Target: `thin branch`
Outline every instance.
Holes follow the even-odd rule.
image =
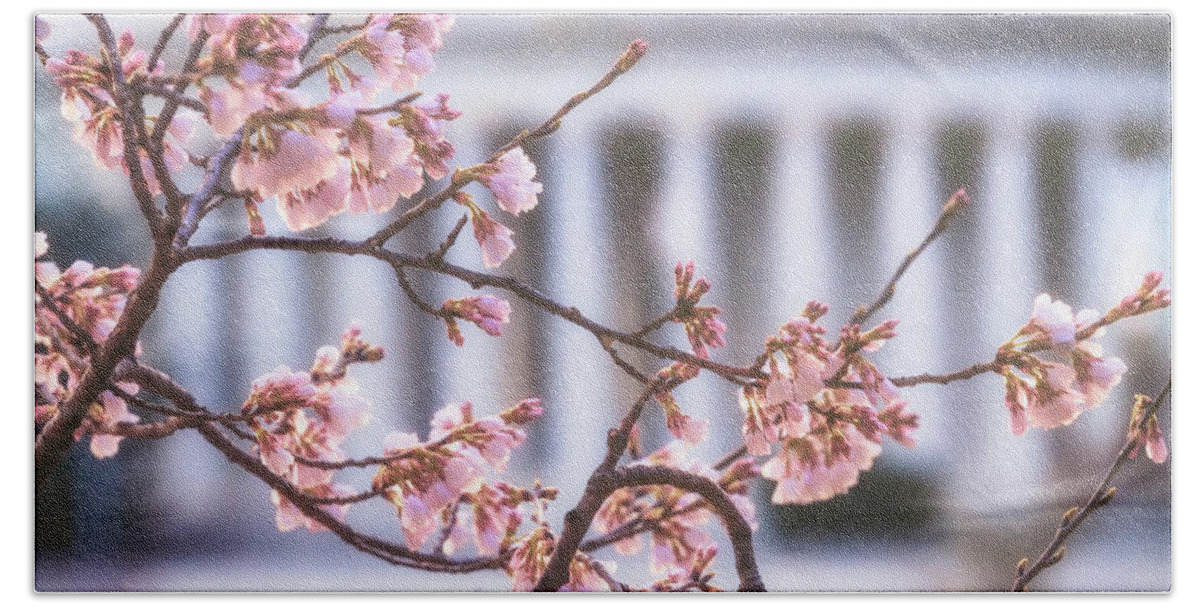
[[[372,250],[369,254],[380,259],[457,278],[477,289],[482,286],[490,286],[508,291],[546,311],[585,329],[600,338],[622,343],[665,359],[692,364],[712,372],[735,384],[743,385],[742,378],[760,379],[766,377],[763,372],[728,365],[702,358],[676,348],[657,344],[636,336],[610,328],[583,315],[577,308],[565,306],[514,278],[494,275],[475,271],[446,262],[431,261],[406,256],[385,250]]]
[[[588,90],[577,94],[570,99],[543,123],[531,130],[523,130],[507,143],[496,151],[484,164],[494,162],[508,151],[522,145],[528,141],[549,135],[555,131],[569,112],[610,85],[622,74],[632,67],[633,62],[622,62],[639,42],[635,41],[613,68]],[[408,209],[398,218],[367,239],[367,242],[374,246],[381,245],[422,215],[438,207],[469,183],[452,179],[450,184],[440,191]],[[646,51],[641,47],[637,56]]]
[[[230,138],[210,160],[208,169],[203,183],[198,191],[190,197],[186,205],[174,238],[174,246],[180,248],[186,247],[190,238],[198,228],[201,211],[207,201],[213,197],[223,180],[230,170],[242,143],[245,131],[243,127]]]
[[[186,16],[186,13],[178,13],[164,29],[161,33],[147,61],[147,69],[153,71],[166,46]]]
[[[1065,513],[1051,540],[1034,563],[1027,566],[1024,559],[1018,567],[1018,573],[1011,589],[1013,591],[1025,591],[1029,583],[1042,571],[1060,561],[1065,553],[1063,545],[1068,538],[1092,512],[1108,503],[1115,493],[1116,488],[1110,485],[1118,472],[1130,459],[1130,455],[1138,445],[1137,436],[1131,434],[1117,455],[1107,473],[1090,498],[1082,507],[1073,508]],[[1136,426],[1137,429],[1144,429],[1149,420],[1165,402],[1170,394],[1172,381],[1168,381],[1152,404],[1146,409]]]
[[[678,308],[674,308],[646,324],[631,334],[637,337],[642,337],[658,329],[667,323],[673,321],[679,313]]]
[[[353,51],[354,49],[353,45],[347,45],[343,43],[331,53],[320,55],[317,62],[305,68],[296,76],[283,85],[286,88],[295,88],[312,75],[326,68],[339,58]]]
[[[82,346],[89,356],[94,356],[97,346],[89,333],[81,327],[63,311],[59,308],[54,297],[35,278],[35,291],[41,299],[43,305],[48,309],[58,318],[60,323],[65,327]]]
[[[370,23],[370,19],[368,18],[359,24],[346,24],[338,26],[332,26],[321,28],[323,29],[317,34],[322,37],[333,34],[356,32],[362,30]]]
[[[953,194],[944,206],[933,228],[917,248],[910,252],[903,260],[875,301],[870,306],[858,308],[846,324],[851,325],[862,324],[881,308],[888,303],[895,293],[898,282],[912,264],[921,254],[949,225],[949,221],[957,211],[967,204],[969,200],[962,189]]]
[[[449,321],[455,318],[453,314],[428,303],[419,295],[406,274],[403,265],[394,264],[393,269],[398,283],[406,297],[420,310],[435,317]]]
[[[330,16],[330,13],[319,13],[313,15],[313,20],[305,43],[300,50],[297,57],[299,61],[303,61],[307,55],[320,39],[325,24]]]
[[[898,387],[910,387],[922,384],[928,384],[932,383],[945,385],[955,381],[968,379],[989,372],[998,372],[1002,364],[994,360],[986,363],[979,363],[952,373],[938,375],[925,373],[916,375],[891,378],[892,383]]]
[[[445,256],[456,242],[458,237],[465,226],[469,218],[469,214],[464,214],[458,221],[443,241],[435,252],[431,252],[426,259],[440,261],[444,260]]]
[[[208,108],[198,99],[187,97],[182,94],[163,85],[147,81],[143,81],[136,86],[140,93],[152,95],[163,98],[177,106],[184,106],[199,112],[205,112]]]
[[[612,344],[611,340],[598,339],[601,346],[609,355],[615,365],[628,375],[643,385],[647,384],[651,379],[637,370],[631,363],[622,357]]]

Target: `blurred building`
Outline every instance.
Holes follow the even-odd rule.
[[[952,371],[985,360],[1026,320],[1034,297],[1044,290],[1078,308],[1106,308],[1134,289],[1148,269],[1171,271],[1171,22],[1167,15],[824,15],[461,15],[422,90],[451,93],[451,104],[465,112],[451,130],[461,164],[476,163],[522,128],[538,123],[604,72],[630,39],[644,38],[652,49],[636,69],[570,115],[555,135],[529,147],[546,188],[536,211],[506,221],[517,233],[518,250],[502,269],[607,324],[634,328],[671,307],[671,268],[689,258],[715,285],[707,300],[726,309],[729,345],[714,357],[745,364],[761,350],[762,340],[813,298],[831,303],[830,330],[877,293],[901,258],[924,237],[949,193],[965,186],[973,204],[902,280],[898,295],[880,316],[901,318],[900,336],[880,352],[881,367],[891,375]],[[213,409],[240,406],[253,379],[282,364],[301,369],[354,318],[390,353],[384,363],[355,372],[375,406],[375,425],[347,447],[369,454],[391,428],[425,432],[430,414],[447,402],[467,400],[489,413],[530,395],[542,396],[548,411],[513,464],[511,480],[525,484],[537,477],[564,489],[553,516],[569,509],[603,450],[602,436],[638,392],[587,333],[518,301],[504,339],[493,340],[468,327],[464,349],[447,342],[442,325],[411,307],[386,268],[367,260],[260,252],[187,266],[173,278],[143,343],[149,361],[173,373]],[[1110,329],[1104,346],[1130,363],[1130,372],[1104,405],[1061,431],[1011,436],[996,377],[906,391],[922,422],[914,450],[887,443],[877,464],[848,495],[817,506],[780,508],[769,504],[769,482],[760,487],[760,560],[771,590],[946,590],[1007,588],[1017,560],[1041,551],[1062,511],[1091,492],[1122,442],[1132,393],[1155,393],[1170,374],[1170,315],[1160,313]],[[277,533],[266,487],[228,463],[192,433],[149,444],[124,443],[117,459],[97,462],[79,447],[62,478],[39,499],[37,578],[39,589],[502,589],[508,582],[501,573],[445,578],[393,568],[342,545],[329,534]],[[40,69],[36,73],[37,229],[48,231],[55,259],[144,264],[148,252],[122,175],[98,175],[57,112],[57,90]],[[1046,588],[1090,590],[1166,590],[1171,580],[1169,469],[1137,461],[1117,480],[1122,492],[1070,544],[1067,560],[1038,579]],[[713,458],[738,444],[741,419],[732,387],[705,375],[677,393],[686,410],[711,417],[712,438],[699,454]],[[446,207],[392,243],[414,253],[432,250],[459,215]],[[207,219],[198,243],[244,235],[245,214],[233,207]],[[394,513],[386,505],[360,508],[354,522],[398,539]],[[83,21],[59,17],[51,53],[91,41]],[[317,232],[363,237],[387,219],[345,215]],[[429,275],[417,283],[429,301],[468,294],[467,285]],[[125,15],[114,22],[151,41],[164,19]],[[466,238],[450,254],[451,261],[478,266],[478,249]],[[643,583],[642,556],[623,560],[618,575]],[[652,442],[665,438],[658,410],[644,418]],[[684,346],[683,336],[666,329],[656,339]],[[268,230],[284,230],[271,211]],[[647,371],[657,362],[633,357]]]

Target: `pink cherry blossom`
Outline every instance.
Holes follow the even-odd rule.
[[[788,353],[788,367],[782,368],[775,363],[774,358],[770,362],[770,375],[766,389],[766,398],[769,405],[778,405],[788,402],[801,404],[810,400],[823,389],[828,365],[808,352],[794,350]]]
[[[829,440],[814,436],[787,439],[783,443],[780,452],[763,466],[762,476],[778,482],[771,501],[778,504],[806,504],[829,499],[836,495],[845,493],[857,483],[860,471],[868,470],[881,450],[879,445],[866,439],[853,427],[846,426],[838,428],[847,453],[836,457],[831,455],[832,444]]]
[[[764,403],[765,395],[757,387],[747,387],[739,392],[739,403],[744,411],[743,436],[747,449],[750,454],[758,456],[769,455],[771,451],[771,445],[780,439],[774,421],[774,417]]]
[[[1036,297],[1029,324],[1044,333],[1053,344],[1071,344],[1075,338],[1076,326],[1070,306],[1061,301],[1053,301],[1049,295],[1043,293]]]
[[[1029,422],[1034,428],[1049,429],[1070,424],[1082,413],[1084,407],[1083,396],[1072,386],[1076,379],[1076,373],[1071,367],[1053,362],[1045,362],[1042,375],[1029,395],[1029,403],[1026,409]]]
[[[103,413],[97,422],[107,427],[114,427],[120,423],[135,423],[141,420],[138,416],[129,412],[128,405],[124,400],[105,390],[101,395],[101,402],[103,406]],[[90,444],[90,450],[94,457],[98,459],[108,458],[117,455],[122,437],[117,435],[101,434],[92,434]],[[122,389],[130,393],[137,393],[137,386],[129,383],[121,383]]]
[[[358,387],[353,382],[343,382],[331,387],[323,387],[314,400],[314,409],[324,422],[326,431],[338,441],[348,437],[352,432],[366,426],[370,419],[371,403],[358,394]]]
[[[306,528],[310,532],[318,532],[327,531],[326,527],[315,520],[306,516],[297,506],[285,498],[276,490],[271,491],[271,502],[276,506],[276,526],[279,531],[286,532],[302,527]],[[353,493],[351,489],[340,484],[329,484],[319,487],[308,488],[304,491],[311,496],[321,498],[329,498],[349,496]],[[340,521],[344,521],[349,504],[321,504],[320,509]]]
[[[263,198],[289,193],[294,190],[312,189],[324,180],[335,177],[339,169],[338,138],[333,130],[323,129],[310,134],[289,129],[269,129],[264,139],[259,142],[259,152],[251,157],[246,147],[232,168],[230,177],[235,189],[246,191],[253,191]]]
[[[1152,461],[1158,464],[1164,463],[1168,456],[1168,448],[1164,436],[1158,423],[1157,414],[1152,414],[1146,419],[1146,410],[1153,404],[1153,399],[1145,395],[1135,395],[1134,403],[1129,423],[1129,440],[1134,441],[1133,446],[1129,453],[1129,458],[1135,458],[1139,450],[1144,449],[1146,456]]]
[[[347,195],[350,188],[350,176],[349,163],[339,160],[334,174],[309,188],[291,190],[277,196],[277,209],[289,230],[297,232],[318,226],[345,210]]]
[[[488,295],[483,295],[456,299],[448,299],[443,303],[442,310],[464,320],[471,322],[488,334],[497,337],[503,336],[503,325],[509,322],[511,311],[511,306],[506,300]],[[452,335],[451,337],[458,346],[462,346],[462,334]]]
[[[400,108],[398,119],[414,143],[414,153],[420,161],[427,175],[432,179],[440,179],[450,173],[449,161],[454,157],[455,147],[445,139],[444,132],[446,123],[459,117],[462,112],[450,108],[448,104],[449,95],[444,93],[436,96],[434,100],[426,104],[405,104]]]
[[[1120,383],[1127,368],[1126,364],[1117,357],[1104,355],[1102,347],[1093,342],[1086,341],[1078,343],[1071,356],[1076,376],[1077,385],[1087,407],[1095,407],[1101,404],[1116,385]]]
[[[453,17],[442,15],[403,15],[377,14],[372,15],[356,48],[372,66],[379,80],[390,85],[394,92],[412,89],[418,80],[432,71],[433,67],[432,53],[440,48],[443,34],[453,26]]]
[[[360,214],[370,212],[383,213],[393,208],[398,200],[409,197],[416,193],[424,184],[420,164],[411,158],[407,163],[393,167],[385,174],[379,175],[356,170],[351,172],[351,185],[348,206],[351,213]]]
[[[550,556],[554,549],[555,539],[549,529],[543,526],[538,526],[526,536],[514,543],[508,565],[513,581],[512,591],[532,591],[540,577],[545,572]]]
[[[886,428],[886,433],[903,446],[911,448],[916,445],[912,435],[919,423],[919,417],[914,413],[907,411],[907,401],[894,401],[878,414],[878,419]]]
[[[500,207],[504,210],[515,215],[533,209],[538,203],[537,196],[542,190],[542,184],[533,180],[537,169],[521,148],[515,148],[505,153],[494,162],[485,165],[479,179],[494,194]]]

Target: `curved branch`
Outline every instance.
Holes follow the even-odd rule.
[[[917,248],[907,254],[877,298],[871,305],[858,308],[850,318],[846,325],[854,325],[863,323],[882,307],[888,303],[895,293],[898,282],[912,264],[938,236],[944,232],[954,214],[969,202],[969,198],[962,189],[953,194],[943,207],[934,226]]]
[[[629,466],[594,473],[579,504],[567,514],[563,530],[545,571],[533,591],[555,591],[568,582],[570,565],[594,516],[609,495],[620,488],[653,485],[667,485],[698,494],[711,505],[724,524],[733,548],[736,569],[739,579],[738,591],[766,591],[757,566],[752,540],[752,530],[735,505],[717,483],[703,476],[668,467],[656,466]]]

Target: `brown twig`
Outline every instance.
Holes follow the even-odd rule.
[[[1051,540],[1034,563],[1030,565],[1025,559],[1018,566],[1018,570],[1011,591],[1025,591],[1029,583],[1041,572],[1060,561],[1065,553],[1064,543],[1091,513],[1108,503],[1115,493],[1116,488],[1110,485],[1120,469],[1130,460],[1129,456],[1136,448],[1138,444],[1136,435],[1131,435],[1118,453],[1107,473],[1090,498],[1082,507],[1074,507],[1065,513]],[[1143,430],[1150,419],[1169,397],[1172,383],[1169,379],[1153,403],[1147,408],[1135,427]]]
[[[871,305],[857,309],[851,317],[847,324],[852,325],[862,324],[881,308],[888,303],[895,293],[898,282],[911,265],[932,242],[944,232],[954,214],[966,204],[968,200],[965,193],[961,190],[952,195],[943,208],[933,228],[916,249],[910,252],[903,260],[877,298]]]
[[[147,69],[153,71],[155,66],[173,35],[186,17],[186,13],[178,13],[162,31],[147,61]]]
[[[432,252],[425,257],[432,261],[442,261],[448,252],[456,242],[461,232],[465,226],[469,218],[469,214],[464,214],[457,222],[435,252]]]
[[[299,51],[297,57],[299,61],[303,61],[306,56],[320,39],[322,37],[321,33],[324,29],[324,26],[330,16],[330,13],[318,13],[313,15],[313,20],[310,26],[306,42]]]

